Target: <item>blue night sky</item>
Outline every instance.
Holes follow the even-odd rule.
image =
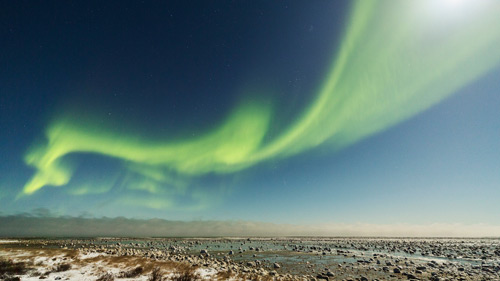
[[[81,2],[9,1],[0,5],[0,215],[15,215],[44,209],[56,216],[124,217],[141,219],[247,221],[295,224],[335,224],[416,225],[447,224],[500,226],[500,92],[500,3],[492,0],[400,1],[158,1]]]

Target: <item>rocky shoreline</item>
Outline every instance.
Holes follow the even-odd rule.
[[[17,276],[22,280],[61,280],[57,274],[44,274],[43,269],[36,268],[36,259],[45,256],[53,261],[47,265],[54,267],[54,263],[65,261],[74,268],[83,268],[98,264],[97,269],[84,280],[96,280],[106,274],[115,279],[126,280],[120,273],[132,270],[138,263],[142,269],[140,275],[128,280],[147,280],[156,268],[161,268],[166,276],[164,280],[174,280],[179,268],[191,274],[191,280],[387,280],[500,280],[500,239],[425,239],[341,238],[273,238],[161,239],[105,238],[96,239],[25,239],[0,243],[0,253],[2,258],[33,265],[31,272]]]

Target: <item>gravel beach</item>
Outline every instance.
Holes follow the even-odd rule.
[[[176,238],[95,238],[91,239],[10,239],[0,240],[0,257],[1,261],[0,280],[147,280],[175,280],[500,280],[500,239],[396,238]]]

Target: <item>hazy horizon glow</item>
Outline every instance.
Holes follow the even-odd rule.
[[[0,237],[143,237],[277,237],[281,236],[298,237],[385,237],[455,237],[459,238],[470,237],[500,237],[500,227],[486,224],[466,224],[436,223],[424,225],[420,224],[376,224],[356,223],[352,224],[338,223],[308,224],[296,224],[268,223],[253,221],[172,221],[157,219],[142,220],[121,217],[111,218],[62,217],[24,214],[13,216],[0,216],[0,221],[5,227],[0,230]],[[26,228],[27,223],[32,227]]]

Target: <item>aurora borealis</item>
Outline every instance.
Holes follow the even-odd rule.
[[[253,63],[238,65],[246,74],[235,79],[226,72],[216,84],[223,94],[190,86],[208,80],[221,69],[216,68],[192,74],[200,81],[179,80],[177,90],[167,87],[155,88],[166,107],[177,102],[171,91],[183,91],[183,95],[215,104],[207,112],[218,112],[212,116],[200,114],[194,117],[207,122],[189,123],[192,112],[182,111],[193,106],[193,102],[181,102],[182,110],[165,110],[164,119],[147,122],[150,109],[139,106],[140,112],[109,121],[99,112],[102,107],[113,118],[112,111],[121,112],[143,99],[156,99],[146,93],[130,93],[126,102],[106,103],[106,97],[87,100],[85,91],[118,92],[124,89],[90,81],[93,89],[72,89],[74,94],[53,95],[53,104],[37,107],[38,113],[30,112],[31,118],[47,117],[32,139],[25,141],[24,149],[10,149],[8,143],[2,143],[3,150],[11,150],[8,159],[19,162],[24,172],[2,177],[0,201],[8,202],[0,211],[8,213],[17,212],[29,206],[59,210],[63,214],[77,215],[76,210],[96,215],[152,217],[191,219],[207,213],[210,218],[298,222],[290,217],[260,219],[248,209],[236,212],[230,217],[222,215],[239,205],[238,201],[258,201],[262,192],[281,202],[278,207],[284,211],[287,205],[275,196],[281,192],[290,192],[290,201],[296,204],[311,190],[304,182],[317,185],[312,189],[316,195],[341,199],[350,193],[366,193],[368,198],[377,187],[373,184],[392,185],[404,199],[417,190],[441,189],[433,185],[456,183],[453,176],[469,170],[471,178],[456,181],[478,186],[473,179],[483,176],[490,179],[485,188],[485,194],[497,194],[500,179],[485,171],[498,164],[498,146],[483,159],[475,159],[475,150],[492,149],[500,119],[492,120],[492,111],[475,108],[473,113],[490,121],[477,134],[491,136],[471,146],[468,141],[471,131],[446,135],[446,128],[463,126],[457,121],[436,129],[439,133],[427,136],[409,154],[414,158],[395,161],[403,172],[369,177],[363,183],[361,171],[372,161],[380,161],[379,168],[368,168],[365,175],[372,175],[379,169],[394,169],[391,156],[380,154],[381,147],[395,147],[394,155],[403,155],[397,148],[401,140],[397,130],[409,130],[411,140],[423,139],[416,127],[430,127],[443,112],[460,115],[459,109],[453,109],[453,101],[463,107],[459,99],[492,99],[498,104],[498,94],[491,93],[494,73],[499,74],[500,56],[500,4],[494,1],[362,1],[339,3],[315,3],[304,21],[318,20],[305,26],[304,35],[288,35],[297,43],[316,32],[310,51],[302,54],[303,58],[287,57],[294,51],[284,52],[284,61],[297,61],[292,69],[304,69],[306,83],[292,94],[287,94],[290,79],[284,78],[290,71],[287,65],[257,66]],[[448,138],[465,142],[456,144],[472,151],[463,159],[484,173],[463,166],[443,165],[438,172],[426,170],[425,158],[434,163],[446,155],[435,154],[430,147]],[[242,14],[246,5],[242,7],[225,7],[226,14],[214,15],[215,7],[200,7],[201,22],[218,28]],[[167,33],[179,31],[177,38],[190,38],[203,35],[192,30],[176,30],[183,23],[155,23],[143,18],[145,27]],[[268,11],[268,22],[277,14],[296,9],[294,15],[305,5],[294,2],[289,5],[260,4]],[[254,58],[263,55],[258,44],[263,44],[278,54],[284,43],[263,36],[256,44]],[[267,67],[277,74],[270,83],[261,78],[246,82],[244,77],[260,77],[256,71]],[[346,214],[332,204],[319,218],[330,221],[329,213]],[[467,197],[466,186],[457,186],[455,200],[462,202]],[[186,8],[175,4],[160,17],[183,12]],[[286,22],[295,20],[292,15],[282,23],[276,23],[278,34],[287,33]],[[457,218],[442,216],[438,221],[468,223],[477,221]],[[381,155],[379,159],[359,158],[366,144],[369,154]],[[117,26],[106,22],[91,23],[98,30]],[[320,18],[330,12],[338,25],[331,19],[318,19],[314,11],[323,10]],[[351,214],[346,217],[347,222],[371,222]],[[244,29],[255,25],[251,16],[240,22]],[[3,108],[8,108],[15,93],[2,98]],[[152,71],[163,79],[168,79],[169,71]],[[140,70],[131,62],[123,64],[133,73]],[[225,89],[224,77],[239,81],[239,85],[230,83]],[[121,73],[120,66],[109,65],[110,73]],[[63,54],[68,59],[79,55],[77,50]],[[362,159],[359,169],[347,159]],[[81,76],[81,70],[77,64],[68,68]],[[244,55],[236,49],[232,59],[236,61]],[[106,9],[101,18],[113,17],[113,13]],[[8,168],[0,166],[3,175],[13,174]],[[394,217],[391,222],[407,222],[404,217]],[[26,97],[38,95],[36,85]],[[43,70],[52,67],[48,61],[39,66]],[[325,52],[315,59],[314,48]],[[345,166],[337,171],[317,166],[334,167]],[[133,47],[145,52],[152,46]],[[213,23],[211,17],[222,17],[221,22]],[[336,185],[354,181],[353,187]],[[388,224],[380,215],[374,221]],[[232,19],[229,13],[233,8],[238,10]],[[325,60],[324,65],[306,63]],[[5,109],[2,119],[8,114],[17,114]],[[483,200],[470,198],[477,206]],[[181,121],[170,123],[175,114]],[[15,139],[4,131],[3,138]],[[487,219],[486,223],[500,223],[494,219]],[[418,219],[408,219],[410,223],[423,222]],[[14,65],[19,58],[13,55],[11,61]],[[157,46],[170,46],[166,40]],[[432,205],[435,200],[420,199]],[[410,214],[418,211],[416,202]],[[271,211],[277,207],[268,206],[263,209]],[[307,199],[304,208],[315,200]],[[461,93],[472,86],[471,93]],[[173,48],[157,52],[174,52]],[[106,81],[106,77],[100,77],[95,81]],[[438,197],[444,201],[446,191]],[[325,47],[319,48],[318,42],[324,42]],[[67,27],[78,29],[78,23]],[[197,68],[186,66],[186,72]],[[266,23],[255,28],[267,28]],[[343,171],[339,178],[332,176]],[[138,85],[147,81],[138,79]],[[445,151],[449,144],[443,143]]]

